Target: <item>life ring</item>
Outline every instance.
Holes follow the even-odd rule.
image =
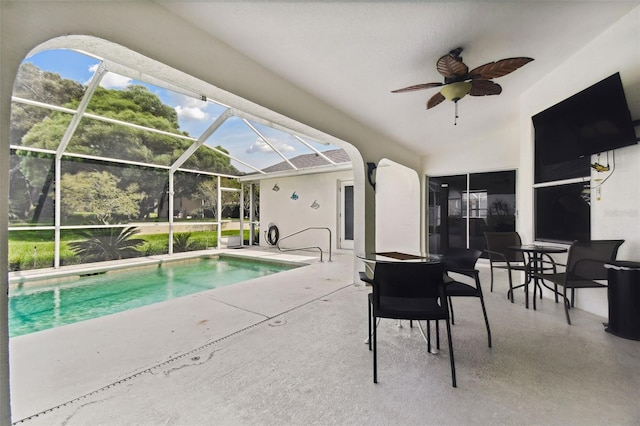
[[[271,246],[276,245],[279,239],[279,231],[276,225],[272,224],[269,224],[269,226],[266,237],[267,241]]]

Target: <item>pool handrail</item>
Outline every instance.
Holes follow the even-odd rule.
[[[329,234],[329,244],[328,248],[329,258],[328,262],[332,262],[331,253],[332,237],[330,228],[326,227],[308,227],[301,230],[288,235],[281,238],[277,241],[276,246],[279,250],[283,252],[299,250],[312,249],[318,249],[320,253],[320,262],[323,262],[323,252],[322,248],[318,246],[314,246],[293,248],[281,248],[280,243],[284,240],[288,238],[309,230],[327,230]]]

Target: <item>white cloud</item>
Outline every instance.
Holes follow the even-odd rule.
[[[202,121],[210,118],[210,116],[205,110],[208,105],[208,103],[204,101],[179,94],[172,94],[171,97],[174,102],[178,105],[174,108],[180,119],[189,120],[195,120]]]
[[[175,107],[175,110],[179,118],[189,120],[189,119],[194,120],[204,120],[208,118],[208,114],[197,106],[179,106],[181,105]]]
[[[249,154],[256,153],[275,153],[269,145],[263,140],[261,138],[257,138],[256,141],[245,151]],[[271,144],[279,151],[282,153],[290,152],[294,152],[297,150],[293,146],[286,143],[274,140],[270,140]]]
[[[99,85],[107,89],[122,88],[126,87],[131,84],[132,80],[131,78],[108,72],[103,77]]]

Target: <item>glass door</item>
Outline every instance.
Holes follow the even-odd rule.
[[[430,253],[443,253],[450,247],[467,247],[466,226],[463,213],[463,197],[466,193],[467,187],[467,175],[454,175],[454,176],[429,177],[429,192],[428,196],[429,204],[428,212],[429,216],[428,229],[429,249]]]
[[[340,191],[341,195],[340,200],[340,223],[339,244],[339,248],[346,249],[353,249],[354,245],[354,190],[353,181],[340,181]]]
[[[428,229],[429,251],[433,253],[443,253],[451,247],[486,249],[484,232],[493,231],[499,232],[515,231],[515,208],[516,204],[515,187],[515,170],[505,171],[446,176],[429,177],[428,194]]]

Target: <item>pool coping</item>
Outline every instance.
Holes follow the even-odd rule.
[[[9,290],[27,283],[34,283],[43,284],[54,283],[62,279],[66,279],[70,277],[101,273],[131,268],[160,265],[164,263],[169,263],[202,258],[221,257],[229,257],[251,259],[257,261],[283,264],[302,265],[307,264],[318,259],[317,257],[288,254],[262,249],[240,249],[206,250],[144,257],[140,257],[110,261],[64,266],[57,268],[47,268],[9,272]]]

